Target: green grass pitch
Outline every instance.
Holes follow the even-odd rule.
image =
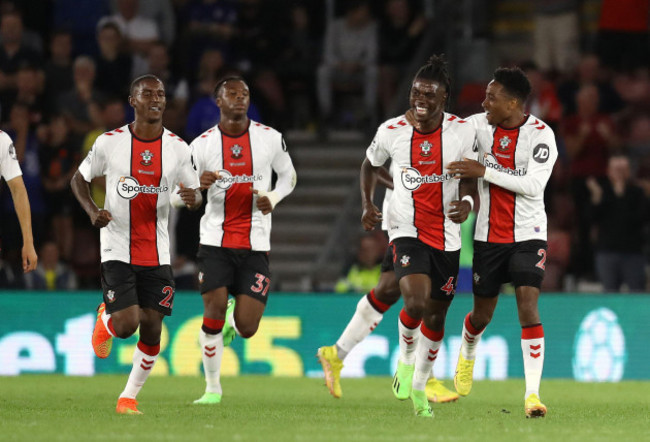
[[[650,440],[650,382],[625,382],[614,384],[590,384],[559,380],[543,380],[541,396],[549,411],[545,419],[525,419],[523,411],[523,380],[475,382],[471,395],[454,404],[434,404],[435,419],[415,418],[410,401],[400,402],[393,398],[390,388],[391,378],[343,379],[343,398],[332,399],[320,379],[249,376],[223,378],[222,383],[225,393],[222,403],[216,406],[198,406],[190,403],[203,393],[203,379],[196,377],[153,377],[148,380],[138,398],[143,416],[121,416],[113,413],[117,398],[126,380],[126,375],[86,377],[34,376],[0,377],[0,441],[151,441],[397,441],[625,441]]]

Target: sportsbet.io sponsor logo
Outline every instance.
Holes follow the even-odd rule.
[[[125,199],[134,199],[139,193],[150,194],[159,194],[168,192],[169,188],[166,186],[156,186],[140,185],[136,178],[129,176],[119,178],[117,186],[117,191],[120,196]]]
[[[527,174],[527,170],[525,167],[521,168],[513,169],[505,167],[497,162],[492,154],[486,154],[485,157],[484,167],[494,169],[497,171],[507,173],[508,175],[519,176],[524,176]]]
[[[215,182],[215,185],[221,189],[228,190],[233,184],[248,183],[253,183],[262,180],[262,174],[252,175],[237,175],[233,176],[228,170],[220,170],[216,173],[220,176],[220,179]]]
[[[446,174],[440,175],[434,174],[422,176],[417,169],[410,167],[406,167],[402,168],[401,181],[404,187],[408,190],[413,191],[418,189],[423,184],[428,184],[441,183],[452,178],[451,174]]]

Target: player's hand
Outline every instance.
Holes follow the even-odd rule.
[[[27,273],[34,270],[36,268],[38,259],[37,255],[35,251],[33,243],[28,244],[24,244],[22,250],[22,258],[23,272]]]
[[[211,187],[215,182],[221,179],[221,177],[217,172],[205,171],[201,174],[200,181],[200,188],[203,189],[207,189]]]
[[[587,179],[585,183],[587,187],[591,194],[591,199],[592,203],[597,205],[601,202],[602,198],[603,191],[601,187],[593,176],[592,176]]]
[[[265,195],[259,196],[259,191],[251,187],[250,190],[254,195],[258,195],[256,203],[256,207],[265,215],[271,213],[273,209],[273,205],[270,199]]]
[[[455,179],[470,178],[480,178],[484,176],[486,168],[478,161],[466,158],[461,161],[452,162],[447,165],[447,169],[449,173],[453,175]]]
[[[371,231],[378,223],[382,221],[382,214],[376,206],[372,203],[364,203],[363,207],[363,211],[361,221],[363,228],[367,231]]]
[[[107,226],[109,222],[113,219],[111,214],[108,210],[100,209],[90,215],[91,224],[95,227],[100,228]]]
[[[471,210],[471,205],[469,201],[461,200],[455,200],[450,203],[450,208],[447,216],[453,223],[460,224],[465,221],[468,217]]]
[[[196,190],[194,189],[185,187],[182,182],[178,184],[180,188],[176,194],[179,194],[183,202],[188,208],[192,208],[196,203]]]

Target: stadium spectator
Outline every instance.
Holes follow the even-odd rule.
[[[80,54],[97,55],[96,37],[97,25],[100,19],[110,13],[108,0],[81,1],[77,0],[57,0],[53,2],[53,15],[52,20],[54,29],[65,29],[69,31],[73,38],[75,50],[75,54]]]
[[[34,290],[46,290],[50,291],[59,290],[65,291],[69,290],[73,290],[77,288],[77,280],[73,271],[63,262],[59,259],[59,251],[56,243],[52,241],[46,241],[40,248],[40,259],[35,271],[25,275],[25,285],[27,289]]]
[[[48,59],[45,63],[45,90],[44,90],[48,113],[55,112],[56,108],[56,104],[59,94],[69,91],[74,87],[72,61],[73,45],[72,34],[67,31],[55,31],[50,39],[50,55]]]
[[[186,109],[190,94],[188,81],[184,78],[179,78],[172,70],[170,64],[171,60],[167,46],[161,42],[157,42],[152,45],[147,56],[148,72],[156,76],[162,80],[165,85],[168,104],[172,102],[183,110]]]
[[[174,43],[176,32],[176,19],[172,0],[139,0],[138,7],[138,14],[144,18],[155,21],[160,32],[160,40],[168,46]],[[118,4],[119,0],[110,0],[111,9],[115,14],[118,10]]]
[[[345,15],[328,24],[325,35],[322,62],[317,71],[317,92],[321,114],[321,118],[333,122],[339,116],[334,114],[333,107],[333,92],[339,90],[352,91],[361,89],[363,93],[364,110],[367,118],[372,122],[376,116],[378,69],[377,64],[378,58],[377,25],[373,18],[367,1],[361,0],[349,0],[346,5],[347,9]]]
[[[390,108],[397,92],[398,80],[403,77],[408,66],[418,47],[419,42],[427,23],[426,18],[418,11],[414,10],[408,0],[389,0],[385,2],[379,29],[379,93],[382,112],[386,115]]]
[[[338,293],[362,293],[369,292],[375,285],[378,280],[381,273],[381,262],[385,245],[380,243],[379,239],[374,235],[364,235],[360,240],[357,254],[355,259],[351,266],[347,268],[344,275],[337,283],[334,290]]]
[[[70,261],[73,250],[73,196],[69,187],[69,183],[79,164],[81,144],[79,137],[71,132],[66,118],[61,114],[52,115],[47,126],[40,134],[42,147],[39,153],[43,186],[51,225],[51,236],[59,247],[60,255],[66,262]]]
[[[404,301],[404,307],[399,315],[398,330],[400,338],[399,359],[393,383],[393,393],[400,400],[411,398],[417,417],[433,417],[425,389],[442,342],[447,311],[454,297],[459,269],[460,243],[460,223],[466,219],[473,204],[471,194],[475,192],[475,180],[429,180],[413,187],[404,171],[399,180],[395,180],[388,213],[383,215],[373,203],[376,178],[380,168],[389,160],[405,170],[413,170],[413,176],[441,176],[445,173],[441,158],[444,144],[446,161],[457,161],[476,157],[472,151],[476,134],[474,128],[456,117],[444,112],[450,92],[450,79],[444,58],[434,55],[416,72],[410,92],[410,105],[414,111],[410,122],[403,115],[390,119],[379,127],[361,168],[362,212],[362,225],[366,231],[371,231],[383,216],[387,216],[395,270]]]
[[[545,417],[547,409],[538,396],[545,354],[544,332],[541,322],[538,307],[541,286],[545,275],[545,263],[547,255],[547,218],[543,202],[544,191],[558,156],[553,130],[533,115],[527,115],[523,108],[531,90],[530,82],[520,68],[498,68],[488,86],[483,106],[486,112],[468,118],[476,128],[478,155],[484,163],[472,160],[452,162],[448,167],[449,173],[458,177],[479,179],[478,189],[481,202],[476,225],[473,265],[474,306],[463,322],[461,346],[454,381],[457,392],[462,395],[470,394],[472,386],[477,344],[493,316],[502,284],[512,282],[515,288],[518,317],[521,328],[521,345],[526,389],[524,408],[526,417]],[[525,174],[516,172],[523,169],[527,170]],[[489,209],[499,207],[498,211]]]
[[[200,176],[201,188],[208,189],[205,213],[201,220],[199,252],[197,256],[199,265],[199,285],[204,305],[203,322],[199,336],[206,382],[205,393],[194,404],[217,404],[221,402],[220,368],[224,346],[228,346],[237,333],[244,338],[251,338],[257,331],[269,297],[270,277],[268,255],[270,247],[271,213],[279,202],[293,191],[296,184],[296,174],[282,134],[271,128],[250,120],[247,114],[250,102],[249,87],[241,77],[226,77],[215,86],[214,96],[221,113],[218,122],[211,130],[192,142],[193,163]],[[226,176],[245,178],[225,185]],[[273,172],[278,176],[272,191]],[[229,293],[236,298],[228,303]]]
[[[593,206],[594,218],[597,229],[596,252],[595,264],[598,276],[606,292],[619,292],[624,284],[628,291],[642,291],[646,289],[644,249],[644,230],[648,225],[648,205],[643,190],[632,182],[629,159],[622,155],[614,155],[608,160],[607,179],[599,183],[595,178],[589,178],[586,183],[591,195],[590,201]]]
[[[99,55],[95,58],[96,70],[96,76],[94,84],[97,90],[106,95],[111,95],[123,98],[128,96],[128,86],[131,76],[133,65],[133,58],[129,53],[125,52],[126,43],[119,27],[115,22],[107,21],[99,26],[97,32],[97,40],[99,48]]]
[[[165,107],[164,84],[154,76],[148,75],[134,79],[130,89],[129,103],[135,110],[135,122],[98,137],[94,147],[74,175],[71,185],[75,195],[94,226],[101,229],[101,271],[104,302],[100,304],[92,340],[93,349],[98,357],[105,358],[110,354],[113,337],[128,338],[139,329],[139,339],[133,354],[133,366],[125,388],[118,400],[116,410],[117,414],[141,414],[137,407],[136,397],[153,368],[159,353],[163,317],[171,314],[174,297],[174,285],[170,262],[167,228],[170,196],[169,187],[173,188],[180,184],[179,203],[196,208],[200,203],[199,182],[191,163],[191,154],[186,144],[162,126],[162,117]],[[99,209],[90,196],[89,181],[98,176],[105,176],[108,184],[105,209]],[[126,183],[138,183],[133,191],[117,185],[124,179],[125,170],[130,170],[132,162],[138,164],[139,171],[133,170]],[[150,186],[148,192],[137,191],[140,185]],[[174,167],[163,168],[163,164],[173,164]],[[129,193],[130,199],[123,198],[124,192]]]
[[[27,64],[33,66],[40,66],[42,61],[38,52],[24,44],[22,39],[23,35],[23,27],[22,18],[19,12],[15,10],[4,12],[0,18],[0,101],[4,107],[5,103],[14,99],[16,92],[16,74],[20,66]],[[2,109],[2,117],[4,122],[8,117],[9,113],[7,109]]]
[[[532,114],[541,119],[555,130],[562,116],[562,106],[556,92],[555,86],[552,82],[548,81],[545,74],[532,62],[521,63],[521,68],[528,78],[531,84],[531,94],[525,105],[525,110],[527,114]]]
[[[97,102],[103,97],[102,93],[95,89],[96,66],[94,61],[90,57],[84,56],[79,56],[74,60],[73,71],[74,88],[71,90],[60,95],[58,99],[58,112],[62,112],[68,121],[71,130],[76,134],[82,136],[92,129],[93,125],[91,118],[91,106],[93,102]]]
[[[15,212],[19,221],[22,235],[23,244],[21,253],[22,263],[22,270],[25,274],[35,269],[38,259],[35,250],[31,222],[31,214],[29,201],[27,192],[22,178],[22,174],[14,145],[10,137],[6,133],[0,132],[0,178],[4,178],[10,190],[15,209]]]
[[[133,56],[132,77],[144,74],[147,68],[146,59],[147,54],[152,44],[160,39],[160,31],[155,21],[149,18],[142,16],[139,12],[139,0],[117,0],[117,10],[115,14],[102,18],[99,22],[97,27],[101,29],[105,23],[111,22],[116,24],[125,40],[127,51]]]
[[[598,88],[593,85],[584,85],[577,94],[577,113],[566,118],[562,126],[562,134],[569,158],[569,171],[570,185],[577,217],[572,254],[572,273],[579,278],[593,279],[593,250],[591,238],[592,219],[589,214],[589,192],[586,185],[586,181],[590,176],[600,180],[605,178],[607,166],[607,160],[610,154],[620,147],[621,143],[616,125],[611,117],[598,111],[599,103]]]
[[[577,0],[534,0],[534,19],[535,23],[534,40],[534,49],[535,61],[542,71],[546,72],[557,71],[561,73],[568,73],[575,65],[578,58],[580,41],[579,34],[579,5]]]
[[[640,67],[647,67],[650,63],[650,39],[649,26],[650,0],[630,0],[623,3],[615,0],[601,0],[600,19],[598,24],[597,47],[598,53],[604,65],[617,70],[631,71]]]

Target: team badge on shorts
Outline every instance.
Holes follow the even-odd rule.
[[[203,272],[199,272],[198,276],[198,280],[200,284],[203,284],[204,280],[204,274]]]
[[[114,302],[115,300],[115,291],[113,290],[108,290],[106,295],[109,302],[110,303]]]
[[[144,166],[148,166],[152,165],[152,159],[155,155],[147,149],[148,150],[146,150],[140,154],[143,160],[139,163]]]
[[[406,267],[410,266],[410,256],[406,255],[403,255],[400,260],[400,265],[401,263],[402,267]]]
[[[474,283],[478,284],[480,280],[480,276],[479,274],[475,272],[473,275],[473,277]]]

